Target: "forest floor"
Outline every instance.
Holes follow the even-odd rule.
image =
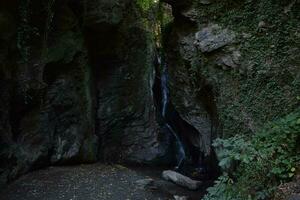
[[[61,167],[51,167],[33,172],[23,176],[16,181],[12,183],[0,193],[0,200],[164,200],[175,199],[174,196],[185,197],[190,200],[199,199],[203,196],[203,189],[198,191],[188,191],[172,183],[164,181],[159,177],[163,169],[143,168],[129,168],[119,165],[113,165],[93,164],[91,165],[85,165]],[[143,185],[148,180],[153,180],[151,184],[147,186]]]

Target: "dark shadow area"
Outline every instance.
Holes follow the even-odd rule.
[[[112,163],[118,161],[120,152],[116,151],[107,152],[106,147],[117,145],[113,148],[119,148],[121,140],[112,136],[114,125],[117,128],[117,124],[113,125],[109,125],[109,127],[113,127],[111,130],[106,130],[108,124],[103,124],[103,118],[104,113],[100,113],[104,102],[109,101],[107,98],[117,95],[112,93],[109,88],[116,83],[115,77],[116,73],[122,64],[122,59],[119,54],[120,50],[121,37],[117,26],[113,26],[105,23],[97,24],[91,27],[85,27],[84,35],[88,51],[89,61],[91,68],[91,86],[92,96],[95,113],[94,112],[95,124],[95,132],[99,137],[98,159],[103,162]],[[113,106],[114,102],[111,102],[111,106]]]

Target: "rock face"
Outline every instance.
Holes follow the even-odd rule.
[[[222,135],[226,137],[238,134],[253,133],[265,123],[278,117],[283,116],[294,110],[299,104],[296,99],[300,90],[299,83],[299,63],[295,60],[299,59],[299,55],[294,52],[299,49],[293,40],[299,41],[298,29],[289,29],[284,17],[267,13],[262,9],[255,9],[257,5],[253,2],[249,4],[239,3],[233,5],[228,1],[217,2],[209,1],[195,1],[191,2],[166,0],[165,2],[171,5],[173,10],[174,20],[169,26],[165,36],[165,48],[167,53],[170,76],[170,87],[172,102],[182,118],[198,131],[200,137],[194,137],[194,141],[208,158],[213,154],[211,143],[214,138]],[[288,17],[294,25],[298,24],[296,10],[295,8]],[[278,43],[270,42],[270,38],[276,40],[283,37],[286,43],[281,43],[288,51],[284,52]],[[273,3],[271,8],[281,13],[284,7],[278,3]],[[260,24],[262,15],[270,20],[270,16],[277,18],[276,22],[266,21]],[[287,29],[292,37],[286,37],[281,31]],[[245,13],[255,10],[254,14],[250,16]],[[285,105],[288,107],[275,106],[281,101],[280,105]],[[269,4],[265,0],[262,4]],[[236,13],[229,16],[228,13]],[[236,23],[241,20],[244,23]],[[286,69],[285,64],[289,65]]]
[[[196,68],[192,68],[191,64],[196,65],[201,63],[201,59],[199,61],[196,43],[195,34],[186,33],[182,33],[180,29],[175,29],[170,34],[166,49],[167,49],[168,62],[169,64],[171,96],[173,104],[183,120],[192,128],[188,131],[182,134],[186,135],[196,148],[197,147],[202,152],[210,168],[214,168],[216,163],[214,163],[214,154],[211,148],[212,141],[218,134],[218,122],[215,101],[214,102],[215,95],[213,89],[209,83],[203,78],[201,76]],[[191,134],[196,131],[198,134]]]
[[[152,164],[159,163],[164,156],[168,147],[163,145],[155,117],[155,110],[152,95],[152,89],[154,74],[153,65],[153,43],[147,28],[143,23],[135,1],[102,0],[84,1],[51,1],[43,2],[35,0],[18,2],[0,3],[0,103],[0,161],[0,179],[2,185],[22,174],[39,167],[57,164],[68,164],[92,162],[99,160]]]
[[[165,170],[167,171],[163,171],[162,176],[165,180],[174,182],[176,184],[189,189],[191,190],[195,190],[199,188],[202,184],[203,183],[199,181],[195,181],[177,172],[169,170]]]
[[[96,117],[96,133],[100,139],[100,158],[106,161],[123,161],[133,163],[149,163],[160,162],[160,158],[164,156],[168,147],[163,146],[159,140],[159,127],[156,121],[155,110],[152,91],[154,80],[154,70],[153,66],[154,54],[154,45],[145,25],[138,21],[141,17],[135,7],[134,1],[114,1],[109,3],[107,2],[96,9],[102,14],[93,16],[95,9],[93,5],[87,12],[87,39],[94,77],[96,99],[95,101],[97,110]],[[111,14],[111,6],[116,13]],[[107,17],[103,17],[106,12],[108,12]],[[125,12],[125,10],[131,10],[132,12]]]
[[[98,138],[95,134],[90,90],[89,88],[90,76],[87,52],[83,45],[81,33],[79,29],[80,22],[66,2],[61,2],[57,8],[49,4],[54,13],[42,14],[44,7],[38,1],[34,1],[30,4],[21,4],[13,1],[9,4],[1,5],[1,12],[10,17],[5,17],[6,23],[18,25],[9,29],[12,33],[7,35],[7,52],[1,54],[1,102],[6,103],[5,107],[1,107],[1,131],[0,135],[1,149],[1,164],[0,168],[1,182],[5,183],[30,170],[51,164],[57,164],[81,162],[93,162],[97,160]],[[35,15],[43,16],[50,27],[44,27],[45,21],[38,21]],[[22,20],[19,20],[19,15],[23,16]],[[51,26],[53,32],[48,32]],[[22,11],[18,12],[19,7]]]
[[[223,29],[219,26],[215,24],[214,24],[204,28],[200,31],[195,34],[195,44],[203,53],[206,52],[208,53],[218,49],[227,45],[233,42],[235,37],[233,32],[228,31],[227,29]]]

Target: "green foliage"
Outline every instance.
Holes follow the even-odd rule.
[[[201,71],[201,75],[206,78],[215,89],[218,95],[217,104],[220,119],[223,123],[223,131],[225,136],[231,136],[237,132],[242,134],[247,133],[252,133],[263,126],[266,122],[275,120],[291,112],[300,105],[300,101],[296,99],[300,92],[300,85],[299,54],[297,54],[300,45],[299,22],[300,16],[298,11],[299,5],[295,4],[287,14],[283,10],[293,1],[267,0],[249,0],[241,1],[225,0],[208,6],[199,3],[197,10],[199,18],[199,22],[205,24],[205,20],[209,19],[211,23],[215,23],[237,32],[237,47],[241,53],[242,57],[242,61],[241,65],[235,69],[224,70],[214,65],[214,61],[207,56],[202,60],[204,64],[197,68]],[[263,21],[266,24],[264,28],[259,28],[259,23]]]
[[[220,160],[219,164],[224,170],[229,170],[232,165],[236,164],[237,166],[230,177],[226,173],[218,179],[214,187],[208,189],[209,194],[204,198],[205,200],[222,199],[226,200],[237,199],[266,199],[271,196],[274,189],[279,183],[290,180],[295,174],[297,168],[300,163],[300,108],[297,111],[279,120],[269,124],[263,129],[255,135],[249,138],[245,136],[237,136],[226,139],[219,139],[215,140],[214,145],[219,152],[218,156]]]
[[[292,52],[291,50],[299,47],[300,41],[300,37],[296,34],[299,30],[298,25],[300,16],[296,6],[287,15],[283,12],[286,6],[291,2],[274,0],[270,1],[262,0],[264,1],[246,1],[244,5],[240,8],[235,10],[232,14],[238,16],[243,16],[244,20],[234,22],[234,17],[226,17],[231,27],[241,33],[249,33],[249,38],[245,39],[241,39],[242,45],[241,51],[245,59],[250,61],[247,71],[247,75],[243,80],[244,83],[241,88],[241,92],[244,96],[239,102],[248,107],[245,112],[250,113],[253,118],[258,119],[255,123],[260,126],[267,121],[291,112],[295,107],[299,106],[299,102],[295,98],[300,91],[299,66],[296,60],[300,60],[298,54]],[[258,25],[261,22],[266,23],[266,27],[261,29]]]
[[[244,137],[240,136],[236,136],[226,139],[216,139],[214,142],[213,146],[217,149],[218,155],[218,159],[220,160],[219,165],[224,171],[230,171],[232,167],[236,161],[240,161],[244,163],[249,163],[254,160],[254,155],[256,155],[256,151],[250,141],[244,139]]]
[[[150,11],[148,10],[160,1],[157,0],[137,0],[137,3],[140,8],[144,11]]]
[[[208,193],[203,199],[204,200],[242,200],[241,198],[236,195],[233,189],[235,189],[231,186],[233,185],[233,180],[225,173],[224,175],[219,177],[218,180],[215,181],[215,183],[214,187],[211,187],[207,189]]]

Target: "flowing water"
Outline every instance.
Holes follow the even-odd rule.
[[[162,97],[161,101],[162,105],[162,109],[161,113],[164,120],[164,125],[170,133],[174,136],[176,143],[176,151],[177,155],[176,156],[177,160],[177,164],[176,169],[180,169],[182,166],[186,157],[186,155],[184,147],[182,141],[181,141],[179,136],[174,129],[171,124],[167,123],[172,120],[171,119],[172,116],[168,116],[167,113],[169,106],[170,102],[170,98],[168,84],[168,69],[166,61],[165,63],[159,56],[158,60],[158,64],[162,67],[161,80],[161,87]]]

